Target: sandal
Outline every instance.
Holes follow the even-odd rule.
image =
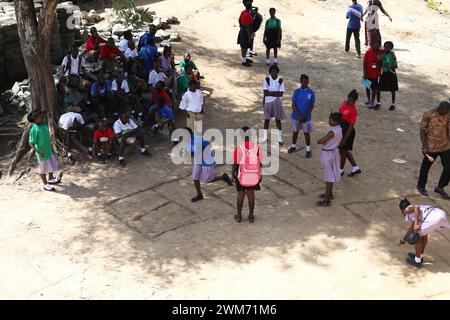
[[[320,194],[319,197],[321,199],[326,199],[327,197],[328,196],[324,193],[325,194]],[[333,194],[330,198],[330,200],[333,200],[334,198]]]
[[[253,215],[249,215],[248,218],[249,223],[253,223],[255,219],[255,216],[252,214]]]
[[[317,204],[315,205],[320,206],[330,206],[330,200],[328,199],[324,199],[315,203]]]
[[[241,215],[236,214],[235,213],[234,218],[237,223],[241,223],[242,218]]]

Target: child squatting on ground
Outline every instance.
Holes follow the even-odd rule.
[[[31,149],[35,151],[39,167],[38,171],[44,185],[43,187],[45,191],[55,191],[54,185],[61,183],[62,171],[56,179],[53,174],[57,171],[58,167],[57,160],[53,153],[50,136],[50,132],[47,123],[46,115],[40,111],[35,111],[28,114],[27,120],[32,124],[29,134],[29,144]],[[48,181],[46,176],[48,173]]]

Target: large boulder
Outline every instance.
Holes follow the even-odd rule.
[[[159,30],[155,33],[155,38],[160,41],[169,39],[170,38],[170,34],[164,30],[161,29]]]
[[[129,29],[124,25],[119,23],[116,23],[112,28],[112,34],[118,36],[122,36],[125,31]]]
[[[170,36],[170,41],[173,42],[180,42],[181,40],[181,38],[178,32],[174,32],[176,33],[171,33]]]

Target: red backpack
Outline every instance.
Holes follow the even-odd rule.
[[[247,187],[251,187],[255,186],[260,182],[261,174],[261,167],[259,154],[260,150],[259,145],[254,144],[252,148],[250,149],[245,148],[245,143],[238,146],[240,150],[242,156],[239,164],[239,168],[238,179],[241,186]]]

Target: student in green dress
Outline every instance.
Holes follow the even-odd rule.
[[[189,83],[190,85],[191,80],[193,80],[192,73],[193,69],[190,65],[186,65],[188,66],[185,66],[184,70],[181,74],[177,79],[177,97],[178,101],[189,88]]]
[[[273,49],[274,53],[274,58],[273,63],[278,65],[278,61],[277,57],[278,53],[278,48],[281,48],[281,42],[282,34],[281,23],[280,19],[275,17],[276,12],[276,8],[270,8],[269,12],[271,17],[266,21],[264,35],[264,43],[266,47],[266,65],[270,65],[270,50]]]
[[[191,54],[188,52],[187,51],[184,55],[184,59],[180,61],[179,66],[180,64],[180,72],[183,73],[185,72],[185,68],[189,66],[192,68],[193,72],[196,72],[200,77],[198,69],[195,63],[191,59]]]
[[[32,125],[29,134],[29,144],[31,149],[35,152],[39,166],[38,171],[44,185],[43,187],[45,191],[55,191],[54,185],[61,182],[62,172],[56,179],[53,174],[56,172],[58,167],[56,158],[53,153],[51,142],[49,129],[47,124],[46,115],[40,111],[35,111],[30,113],[29,112],[27,119]],[[48,173],[48,180],[46,176]]]
[[[391,92],[392,98],[392,103],[389,109],[390,111],[394,111],[395,109],[396,91],[398,91],[398,82],[396,70],[398,66],[397,65],[397,60],[395,54],[392,50],[395,47],[391,41],[384,42],[384,51],[381,55],[382,70],[382,74],[380,80],[380,91],[384,91]]]

